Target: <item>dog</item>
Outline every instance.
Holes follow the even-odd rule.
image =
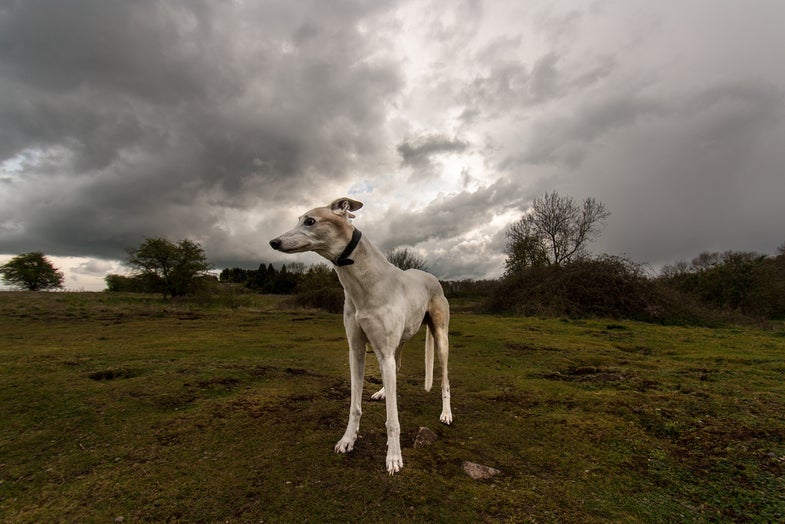
[[[351,379],[351,397],[348,423],[345,433],[335,446],[335,453],[349,453],[354,447],[361,417],[366,345],[370,345],[378,359],[383,387],[371,397],[386,402],[387,457],[386,468],[390,475],[400,471],[403,465],[400,443],[400,427],[398,414],[396,374],[400,367],[400,357],[403,344],[419,331],[423,323],[427,327],[425,347],[425,390],[430,391],[433,381],[434,347],[438,353],[442,368],[442,410],[439,421],[448,425],[453,422],[448,375],[448,333],[450,309],[439,280],[431,274],[415,269],[403,271],[390,263],[378,248],[350,223],[355,211],[364,205],[360,202],[343,196],[326,206],[312,209],[299,217],[296,227],[268,242],[273,249],[286,253],[315,252],[332,263],[345,292],[343,320],[349,347],[349,359]]]

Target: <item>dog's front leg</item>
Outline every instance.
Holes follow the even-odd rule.
[[[399,471],[403,467],[403,462],[400,444],[400,428],[397,405],[396,362],[393,351],[388,354],[378,353],[379,362],[385,393],[387,422],[386,423],[387,435],[388,439],[387,443],[388,447],[386,461],[387,472],[391,475]]]
[[[351,382],[351,397],[348,424],[344,435],[335,446],[335,453],[346,453],[352,450],[358,433],[360,419],[362,415],[362,408],[361,404],[364,378],[365,360],[366,351],[364,342],[359,334],[349,335],[350,343],[349,359]]]

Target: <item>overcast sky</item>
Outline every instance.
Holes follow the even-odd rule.
[[[317,262],[316,255],[285,256],[271,250],[266,241],[293,226],[303,211],[346,195],[366,203],[354,223],[383,250],[405,245],[421,253],[437,276],[447,279],[496,277],[502,272],[505,226],[522,215],[533,198],[553,189],[577,200],[595,196],[613,213],[592,251],[623,255],[655,267],[707,251],[744,250],[772,253],[785,241],[785,2],[780,0],[416,1],[304,1],[0,0],[0,263],[21,252],[44,251],[67,275],[68,289],[102,289],[105,273],[124,271],[117,263],[129,248],[152,236],[199,241],[217,268],[289,261]]]

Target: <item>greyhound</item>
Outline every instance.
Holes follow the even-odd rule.
[[[400,427],[398,415],[396,374],[400,367],[400,356],[403,344],[419,330],[423,323],[427,326],[425,349],[425,390],[430,391],[433,381],[434,345],[437,349],[442,367],[442,403],[441,422],[448,425],[453,421],[450,403],[450,387],[448,379],[448,343],[449,305],[438,280],[431,274],[415,269],[403,271],[388,262],[383,254],[350,223],[353,213],[364,205],[360,202],[344,197],[336,200],[327,206],[314,208],[299,217],[297,227],[268,242],[273,249],[287,253],[312,251],[332,262],[345,292],[343,320],[349,347],[349,360],[351,379],[351,396],[348,425],[344,434],[335,447],[335,453],[346,453],[353,450],[359,427],[365,366],[366,344],[371,346],[379,362],[383,387],[370,398],[377,400],[385,399],[387,439],[386,469],[391,476],[403,467],[400,443]]]

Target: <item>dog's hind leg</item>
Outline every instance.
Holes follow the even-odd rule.
[[[386,399],[386,392],[384,386],[376,392],[371,395],[371,400],[377,401]],[[401,367],[401,358],[403,343],[398,348],[396,352],[396,371],[400,371]]]
[[[371,400],[384,400],[386,396],[385,388],[383,387],[371,395]]]
[[[433,298],[429,312],[431,319],[431,323],[429,327],[433,328],[434,345],[438,354],[442,369],[442,381],[441,385],[442,401],[442,411],[440,417],[441,422],[448,425],[452,423],[453,417],[451,409],[450,384],[448,374],[449,341],[448,339],[450,311],[448,301],[442,296]]]
[[[432,388],[433,378],[434,352],[434,340],[432,323],[428,317],[426,324],[425,355],[425,371],[424,388],[428,393]]]

